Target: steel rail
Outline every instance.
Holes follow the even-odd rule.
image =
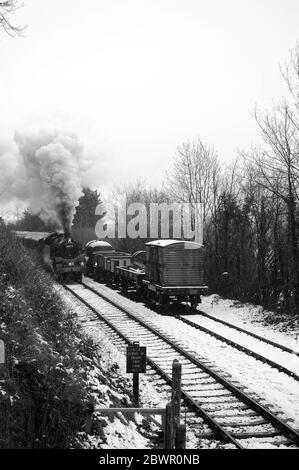
[[[224,325],[230,328],[253,337],[258,340],[265,343],[282,350],[283,351],[295,355],[299,357],[299,352],[284,345],[264,337],[231,323],[213,316],[201,310],[196,310],[190,314],[197,314]],[[149,307],[153,307],[153,304],[146,299],[137,295],[136,297],[146,303]],[[176,318],[183,315],[175,315]],[[167,311],[162,313],[168,314]]]
[[[157,330],[133,314],[125,307],[113,300],[103,293],[84,283],[80,283],[86,288],[93,292],[97,295],[101,297],[109,303],[123,312],[130,318],[134,320],[157,336],[168,344],[179,353],[204,371],[232,392],[243,402],[256,411],[277,428],[282,431],[284,435],[290,437],[294,442],[299,444],[299,432],[290,426],[279,418],[269,410],[224,378],[216,372],[176,344],[170,340]]]
[[[235,445],[238,449],[243,449],[243,446],[229,433],[218,423],[203,408],[186,392],[182,389],[182,398],[185,404],[189,406],[192,409],[209,424],[215,433],[216,436],[220,436],[225,442],[229,442]],[[124,341],[129,345],[133,345],[133,342],[128,338],[114,325],[105,317],[102,315],[84,299],[73,290],[66,285],[63,286],[70,292],[87,307],[91,310],[118,335]],[[163,379],[168,385],[172,386],[172,380],[170,376],[157,364],[151,359],[147,356],[146,360],[149,366],[155,370]],[[115,308],[120,308],[115,305],[112,304]]]
[[[266,343],[283,351],[299,356],[299,352],[292,349],[286,346],[264,337],[238,326],[226,321],[215,317],[202,311],[203,310],[197,310],[198,314],[212,320],[216,322],[218,322],[230,328],[235,329],[240,332],[248,335],[253,337],[258,340]]]
[[[256,352],[251,350],[237,342],[229,339],[219,333],[213,331],[208,328],[193,322],[190,320],[178,315],[174,316],[176,318],[184,323],[209,335],[216,338],[229,345],[253,357],[258,360],[271,366],[293,378],[294,380],[299,381],[299,375],[283,366],[268,358]]]
[[[178,314],[179,315],[172,315],[177,319],[183,322],[212,336],[250,356],[251,356],[260,361],[267,364],[293,378],[294,380],[299,381],[299,375],[282,365],[250,349],[243,345],[209,329],[209,328],[197,324],[188,319],[183,316]],[[280,349],[285,352],[299,356],[299,352],[280,344],[251,332],[247,330],[224,321],[225,320],[218,319],[200,310],[199,309],[199,314],[224,325],[248,335],[251,336],[272,346]],[[142,299],[151,308],[151,303],[145,299],[137,296],[138,299]],[[84,283],[83,284],[92,290],[92,288]]]

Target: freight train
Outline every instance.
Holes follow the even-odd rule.
[[[141,296],[145,297],[160,305],[167,306],[171,303],[187,302],[194,309],[201,301],[201,295],[205,294],[208,288],[204,282],[204,246],[194,242],[168,239],[152,241],[145,244],[145,250],[133,254],[117,251],[106,241],[93,240],[87,243],[84,253],[79,244],[72,240],[69,234],[61,233],[26,232],[14,232],[28,248],[37,248],[42,255],[44,261],[54,273],[56,278],[61,281],[70,280],[81,281],[83,273],[101,282],[107,282],[120,287],[122,291],[134,290]]]
[[[36,248],[42,256],[44,262],[54,274],[57,279],[62,282],[68,280],[72,280],[81,281],[83,273],[85,272],[85,257],[80,245],[71,238],[70,234],[66,233],[25,232],[15,231],[15,235],[19,238],[27,248]]]
[[[125,252],[117,252],[106,242],[89,242],[86,247],[90,262],[89,275],[98,281],[104,281],[119,286],[123,291],[134,290],[140,295],[148,298],[160,305],[166,306],[174,302],[188,302],[194,310],[201,301],[201,295],[206,293],[208,288],[204,283],[204,246],[195,242],[165,239],[148,242],[145,246],[146,250],[137,252],[132,255]]]

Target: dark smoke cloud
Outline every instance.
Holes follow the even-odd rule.
[[[43,221],[55,223],[57,228],[69,232],[78,201],[82,194],[81,185],[83,173],[90,168],[92,162],[84,156],[84,149],[75,133],[64,130],[41,130],[33,132],[15,132],[15,139],[16,149],[5,148],[0,142],[0,201],[8,202],[15,201],[25,202],[32,213],[39,214]]]

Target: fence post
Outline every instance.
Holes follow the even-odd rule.
[[[165,449],[173,449],[173,408],[171,403],[166,404],[165,423]]]
[[[86,409],[85,428],[85,432],[88,434],[90,434],[92,422],[94,409],[94,399],[92,398],[87,405]]]
[[[181,398],[181,380],[182,366],[177,359],[174,359],[172,366],[172,398],[171,400],[173,408],[173,440],[175,440],[176,431],[180,423]]]
[[[7,376],[7,369],[6,358],[5,349],[5,345],[4,341],[0,338],[0,380],[5,379]]]
[[[175,448],[178,449],[185,449],[186,447],[186,425],[184,424],[179,424],[176,431],[175,442]]]
[[[164,442],[165,444],[166,428],[166,408],[165,411],[161,416],[161,424],[162,430],[164,434]]]
[[[133,375],[133,389],[134,405],[135,407],[139,407],[139,374],[138,372],[134,372]]]

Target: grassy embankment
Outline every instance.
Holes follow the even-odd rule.
[[[52,279],[39,264],[38,260],[34,260],[23,247],[4,227],[0,227],[0,338],[5,341],[7,361],[5,367],[1,366],[0,397],[0,448],[63,448],[84,446],[83,442],[86,437],[82,432],[86,405],[90,396],[96,394],[94,383],[89,377],[96,378],[96,382],[111,385],[111,391],[106,397],[110,402],[113,395],[113,379],[115,372],[111,363],[111,371],[102,369],[98,354],[96,356],[94,344],[84,333],[70,311],[67,311],[59,293],[53,286]],[[96,432],[102,435],[102,442],[106,441],[100,425]],[[115,390],[120,391],[119,381]],[[120,403],[112,399],[117,407]],[[101,396],[104,403],[106,396]]]

